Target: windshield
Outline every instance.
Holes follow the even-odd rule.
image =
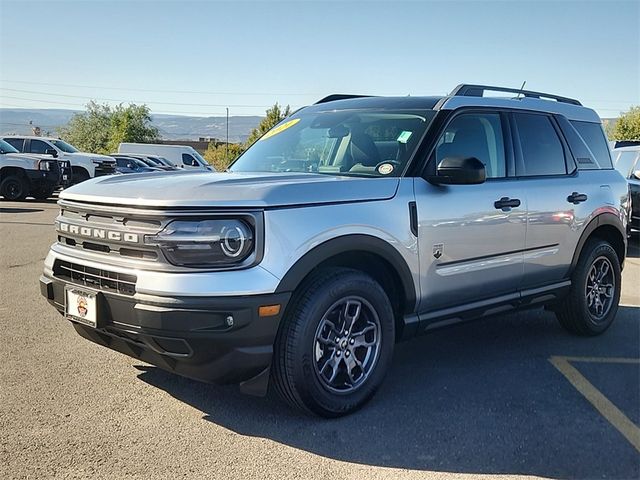
[[[629,178],[634,169],[636,158],[639,152],[635,151],[624,151],[620,153],[620,154],[615,164],[615,168],[626,178]]]
[[[52,145],[53,144],[59,149],[66,153],[75,153],[79,151],[76,148],[62,140],[56,139],[58,140],[51,140]]]
[[[191,154],[197,158],[200,164],[200,166],[207,166],[208,164],[208,163],[194,148]]]
[[[302,110],[293,117],[289,117],[265,134],[231,165],[229,170],[233,172],[309,172],[342,175],[375,176],[400,176],[436,112],[431,111],[351,110],[318,112]]]
[[[19,153],[19,151],[7,142],[3,140],[0,139],[0,154],[15,153]]]
[[[173,167],[175,167],[175,165],[170,161],[164,157],[157,157],[160,162],[166,166]]]

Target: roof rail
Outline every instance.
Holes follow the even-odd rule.
[[[469,84],[459,84],[450,94],[450,96],[464,96],[483,97],[485,91],[504,92],[517,94],[532,98],[543,99],[552,99],[558,102],[580,106],[582,105],[578,100],[551,94],[514,88],[499,87],[493,86]]]
[[[345,94],[344,94],[331,94],[321,99],[315,103],[315,105],[340,100],[359,98],[370,97],[370,95]]]

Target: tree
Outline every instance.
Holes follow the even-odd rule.
[[[119,105],[112,110],[111,125],[111,133],[108,148],[111,152],[117,151],[119,144],[123,142],[146,143],[152,143],[158,139],[158,129],[150,125],[151,121],[150,112],[149,108],[145,105],[139,105],[131,104],[126,107]]]
[[[158,140],[158,130],[150,124],[151,120],[149,108],[145,105],[139,105],[131,104],[127,106],[119,105],[112,107],[107,104],[101,105],[91,100],[86,106],[85,112],[75,114],[66,126],[59,130],[62,138],[84,151],[98,153],[109,153],[116,151],[120,142],[134,142],[149,143]]]
[[[630,110],[622,114],[615,124],[612,128],[610,134],[610,140],[640,140],[640,106],[630,107]]]
[[[266,111],[266,115],[257,127],[253,129],[245,143],[245,149],[250,146],[269,130],[284,119],[291,114],[291,110],[288,104],[284,109],[276,102],[273,107],[272,107]]]
[[[227,144],[218,144],[210,143],[204,154],[204,158],[219,172],[225,171],[231,162],[234,160],[245,150],[243,144],[236,144],[232,143],[228,144],[228,156],[227,153]]]
[[[266,111],[266,115],[262,120],[257,127],[252,130],[247,140],[244,144],[235,144],[229,143],[227,152],[227,144],[217,144],[210,143],[203,157],[218,171],[225,171],[231,162],[240,155],[264,134],[291,114],[291,110],[289,105],[283,108],[276,102],[273,106]]]

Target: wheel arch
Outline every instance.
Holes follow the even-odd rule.
[[[23,168],[15,166],[8,166],[0,168],[0,181],[4,180],[8,176],[14,174],[22,177],[23,179],[28,180],[26,172]]]
[[[380,284],[390,297],[396,321],[396,331],[399,337],[404,324],[403,320],[404,316],[414,314],[416,307],[416,290],[411,272],[407,263],[400,253],[389,243],[379,238],[362,234],[354,234],[334,238],[315,247],[299,259],[288,271],[277,286],[276,293],[285,292],[294,292],[303,281],[319,269],[330,267],[343,267],[356,269],[368,274]]]
[[[585,228],[578,242],[571,264],[571,273],[575,269],[585,244],[592,238],[599,238],[610,243],[614,249],[620,261],[621,268],[623,267],[626,254],[626,233],[621,220],[614,213],[602,213],[593,218]]]

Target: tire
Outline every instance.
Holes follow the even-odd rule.
[[[555,313],[561,325],[568,331],[574,334],[584,336],[593,336],[601,334],[611,325],[617,313],[621,290],[621,269],[619,260],[615,251],[608,242],[598,239],[593,239],[586,243],[581,254],[577,265],[572,275],[572,285],[569,295],[556,309]]]
[[[28,184],[22,176],[14,174],[4,178],[0,184],[0,193],[4,198],[5,200],[12,201],[20,201],[24,200],[28,192]]]
[[[329,418],[342,416],[354,412],[365,404],[374,394],[382,382],[390,364],[393,352],[395,337],[394,317],[390,301],[381,286],[369,276],[359,271],[342,268],[334,268],[319,272],[301,285],[296,292],[285,314],[275,342],[271,381],[282,398],[292,406],[306,412]]]
[[[54,188],[47,187],[43,187],[37,189],[30,194],[34,198],[41,201],[46,200],[52,196],[55,190]]]
[[[72,174],[71,185],[74,185],[80,183],[89,179],[90,177],[89,173],[83,168],[76,168],[72,170]]]

